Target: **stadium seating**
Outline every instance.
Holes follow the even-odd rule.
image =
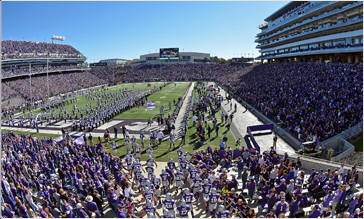
[[[35,58],[59,57],[66,58],[80,58],[84,56],[81,53],[73,47],[69,45],[61,44],[48,43],[42,42],[24,41],[4,40],[1,43],[1,49],[2,53],[1,60],[12,59]]]
[[[29,68],[24,68],[18,69],[20,68],[13,68],[15,69],[8,70],[6,71],[2,69],[1,73],[3,78],[5,78],[15,76],[28,75],[30,71],[29,72]],[[53,66],[49,66],[48,72],[59,71],[68,70],[87,69],[88,69],[88,67],[83,65],[78,65],[80,66],[74,65],[51,65]],[[31,69],[31,73],[43,73],[47,72],[47,67],[43,67],[39,66],[40,67],[32,67]]]
[[[81,89],[95,86],[108,83],[104,80],[99,78],[86,71],[84,72],[72,72],[52,74],[48,77],[49,83],[49,91],[51,96],[52,96]],[[29,99],[31,96],[33,100],[38,100],[47,97],[47,75],[36,75],[31,77],[31,84],[32,94],[30,94],[30,81],[29,77],[25,78],[21,78],[13,80],[7,81],[4,83],[8,86],[22,94],[24,98]]]

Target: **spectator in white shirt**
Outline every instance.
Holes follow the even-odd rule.
[[[7,181],[6,177],[3,177],[3,184],[5,188],[6,192],[6,193],[10,193],[11,195],[11,189],[9,183]]]
[[[164,136],[163,132],[159,130],[159,131],[157,135],[159,142],[160,145],[162,141],[162,139]]]
[[[26,193],[25,197],[28,202],[30,207],[31,207],[34,212],[38,212],[39,210],[37,206],[35,204],[33,200],[32,193],[29,189],[26,189],[25,192]]]
[[[127,204],[128,202],[128,198],[129,198],[133,201],[135,201],[135,197],[134,199],[133,196],[138,196],[139,194],[140,193],[135,193],[131,186],[131,183],[128,182],[124,191],[126,200],[127,200]]]
[[[344,164],[341,164],[341,167],[338,172],[339,174],[344,173]]]

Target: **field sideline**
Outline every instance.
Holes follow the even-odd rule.
[[[160,91],[148,97],[148,101],[155,101],[158,108],[150,110],[144,109],[144,113],[136,113],[136,111],[139,111],[138,108],[133,108],[114,118],[141,118],[156,117],[159,113],[159,106],[164,103],[165,109],[165,113],[168,113],[168,102],[176,98],[176,102],[178,101],[178,97],[182,95],[185,90],[187,89],[189,82],[177,82],[169,85],[164,88]],[[109,87],[107,91],[119,91],[119,89],[125,89],[133,91],[146,90],[150,90],[154,89],[154,85],[157,88],[163,85],[165,82],[155,82],[151,83],[151,87],[146,86],[149,83],[135,83],[125,84]],[[77,102],[65,105],[65,107],[68,111],[72,111],[73,105],[77,105],[85,109],[86,104],[91,103],[94,107],[97,103],[97,101],[87,99],[83,96],[77,96]],[[41,109],[37,109],[31,112],[20,113],[15,117],[23,116],[27,117],[32,113],[35,115],[41,113]],[[59,109],[55,110],[58,114]],[[172,113],[175,107],[172,107]],[[49,113],[49,110],[46,111]]]
[[[235,139],[231,131],[228,131],[225,124],[221,124],[221,111],[217,111],[216,116],[220,129],[218,138],[215,132],[211,132],[211,138],[206,140],[207,144],[203,145],[200,144],[199,138],[196,138],[196,129],[193,125],[192,119],[190,119],[186,136],[186,145],[180,145],[181,141],[180,139],[176,140],[174,149],[170,150],[170,142],[168,139],[163,141],[157,148],[154,148],[153,157],[158,161],[167,162],[171,157],[176,161],[178,157],[176,152],[180,146],[185,151],[192,152],[199,150],[206,149],[210,143],[213,150],[215,147],[219,148],[220,139],[226,134],[228,138],[227,144],[233,149],[235,144]],[[177,83],[177,87],[173,83],[162,89],[162,91],[155,93],[148,98],[148,101],[157,101],[158,98],[165,96],[165,98],[161,98],[161,103],[165,103],[165,112],[168,113],[168,102],[175,97],[177,102],[179,96],[185,91],[189,83]],[[159,113],[159,107],[145,112],[144,107],[140,109],[134,108],[119,115],[122,118],[140,118],[145,118],[157,116]],[[122,157],[127,153],[126,148],[123,146],[125,138],[121,138],[122,134],[118,132],[118,138],[114,140],[114,134],[112,129],[110,129],[110,134],[112,141],[115,141],[118,145],[117,156]],[[45,137],[49,137],[56,138],[60,136],[56,134],[48,134],[31,132],[13,131],[16,133],[30,134],[42,139]],[[124,86],[132,89],[133,84],[129,84],[125,85],[120,85],[113,89],[121,88]],[[103,142],[106,150],[112,154],[112,149]],[[135,86],[134,89],[145,89],[142,87],[147,85],[145,84],[139,84],[139,87]],[[147,156],[144,151],[142,154],[142,160],[146,160]],[[208,125],[212,126],[212,118],[209,117]],[[149,140],[145,139],[145,146],[149,145]],[[94,137],[92,142],[97,143],[97,137]],[[2,128],[2,132],[6,131],[6,127]],[[137,143],[140,144],[140,139],[137,139]],[[197,92],[194,91],[195,98]],[[103,137],[101,141],[104,141]],[[76,104],[80,102],[79,100]],[[191,116],[192,118],[192,111]]]

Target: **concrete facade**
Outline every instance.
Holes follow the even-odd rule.
[[[268,59],[268,63],[293,61],[306,62],[326,62],[324,61],[337,62],[358,63],[362,61],[363,53],[363,2],[316,1],[318,2],[293,1],[287,4],[265,19],[265,23],[259,26],[261,33],[257,34],[255,42],[258,44],[256,48],[260,49],[260,56],[255,59],[264,61]],[[289,56],[292,60],[286,60]]]

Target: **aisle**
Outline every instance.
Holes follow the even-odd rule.
[[[242,146],[247,147],[247,145],[253,145],[250,143],[250,139],[247,135],[247,126],[260,125],[265,124],[260,121],[257,117],[238,102],[234,99],[232,99],[232,110],[230,110],[230,105],[225,98],[226,92],[220,86],[220,94],[224,97],[224,101],[222,102],[222,106],[223,112],[229,115],[234,112],[234,108],[235,102],[237,105],[237,111],[234,115],[232,123],[233,123],[233,127],[231,129],[236,139],[237,138],[241,138],[242,142]],[[270,150],[270,148],[273,144],[273,138],[275,133],[274,131],[270,134],[261,134],[266,132],[254,132],[256,137],[255,138],[256,141],[261,148],[261,151]],[[288,154],[295,154],[295,149],[282,139],[278,137],[277,146],[277,150],[280,154],[284,154],[284,152],[288,152]],[[215,82],[209,82],[209,84],[215,85]]]
[[[177,117],[175,122],[176,130],[180,130],[180,129],[182,126],[181,122],[182,123],[184,115],[187,110],[188,101],[191,96],[192,94],[193,96],[193,91],[195,82],[192,82],[192,84],[189,88],[186,98],[185,98],[182,106]],[[179,131],[176,132],[179,133]]]

